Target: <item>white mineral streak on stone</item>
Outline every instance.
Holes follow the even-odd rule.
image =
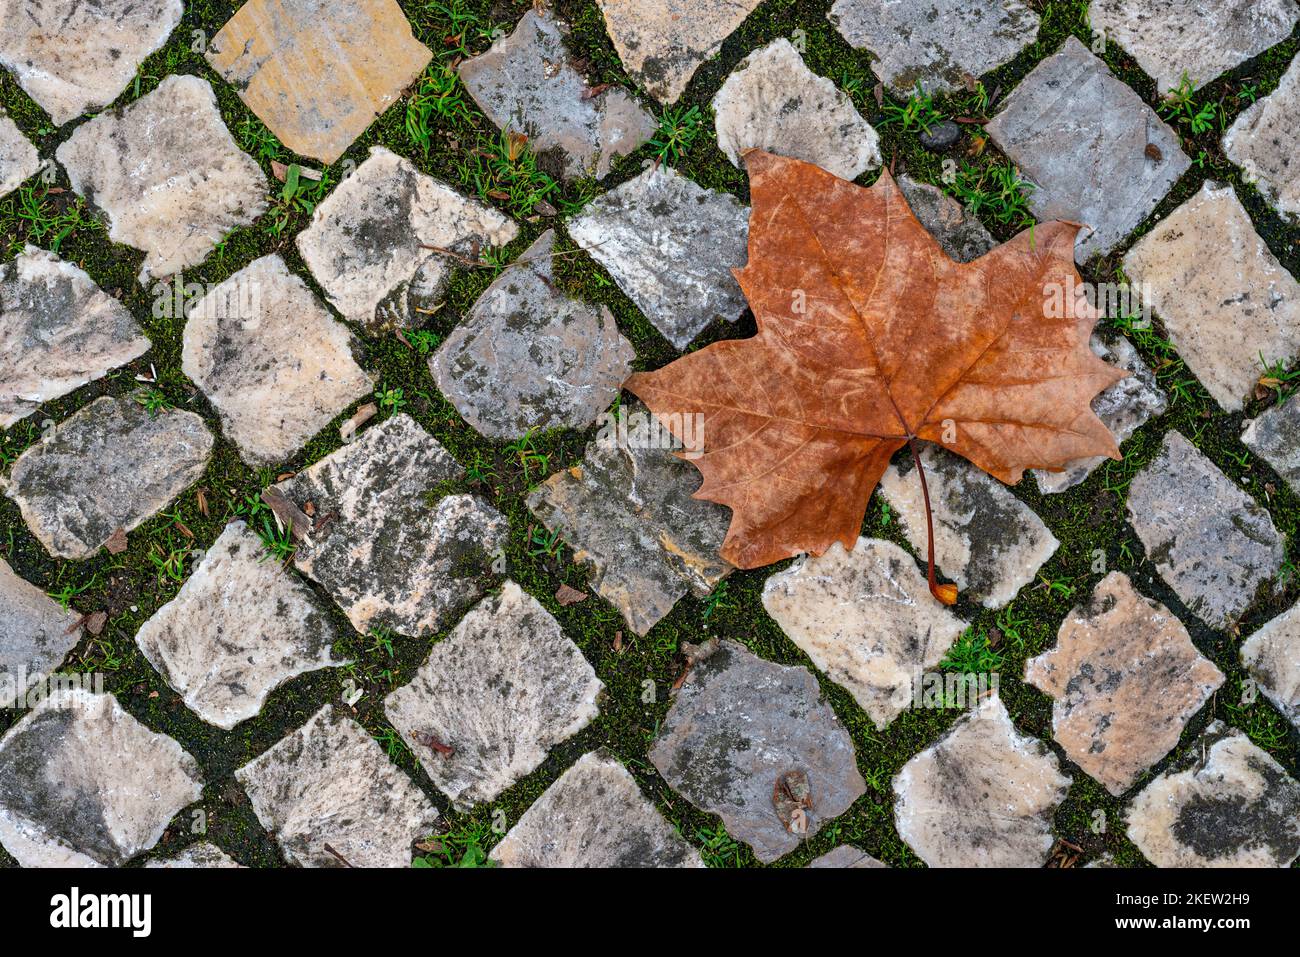
[[[1239,411],[1265,369],[1260,362],[1290,364],[1300,353],[1300,286],[1258,235],[1232,187],[1206,182],[1198,193],[1184,203],[1133,246],[1124,259],[1125,273],[1150,300],[1147,304],[1163,322],[1173,346],[1215,400],[1228,412]]]
[[[33,412],[41,403],[61,397],[144,354],[152,346],[123,305],[100,290],[85,272],[55,255],[28,244],[15,261],[0,266],[0,428],[7,428]]]
[[[115,867],[155,845],[176,813],[202,796],[202,782],[196,761],[172,738],[151,731],[124,710],[111,695],[93,693],[79,688],[65,688],[47,697],[0,739],[0,843],[23,867]]]
[[[700,856],[659,813],[640,790],[633,776],[616,760],[601,750],[586,754],[564,773],[522,816],[490,854],[491,860],[505,867],[596,868],[670,868],[706,866]]]
[[[768,579],[763,592],[763,606],[784,631],[828,677],[847,688],[880,730],[888,726],[913,700],[915,683],[922,673],[938,664],[965,627],[965,623],[931,598],[925,578],[910,555],[896,544],[862,537],[850,553],[838,541],[820,557],[805,557]]]
[[[565,636],[558,622],[537,601],[507,580],[500,596],[486,599],[467,614],[446,639],[436,644],[412,682],[386,697],[385,712],[437,787],[462,810],[492,799],[540,766],[551,748],[578,733],[599,715],[597,699],[604,687],[576,645]],[[454,750],[449,756],[441,754],[427,744],[429,736]]]
[[[268,184],[257,163],[239,149],[222,120],[211,85],[199,77],[171,75],[156,89],[125,108],[101,114],[78,127],[55,153],[67,172],[73,189],[107,216],[110,240],[143,250],[146,254],[139,278],[147,286],[151,277],[166,277],[203,262],[221,240],[235,229],[252,224],[266,209]]]
[[[941,739],[908,761],[893,781],[897,832],[927,865],[934,867],[1042,867],[1053,845],[1052,818],[1072,782],[1060,772],[1056,757],[1041,741],[1018,733],[999,697],[992,695],[959,720]]]
[[[373,332],[418,326],[438,306],[456,259],[427,247],[431,246],[468,258],[478,258],[486,248],[509,244],[518,234],[518,227],[504,215],[419,172],[409,160],[375,145],[366,161],[317,206],[309,226],[296,239],[302,258],[332,304],[349,320]]]
[[[781,38],[749,55],[731,74],[713,100],[719,146],[735,166],[741,167],[743,153],[754,148],[815,164],[848,181],[881,164],[878,134],[832,81],[811,72],[789,39]]]
[[[272,465],[288,459],[354,401],[370,393],[374,383],[352,358],[353,338],[347,328],[333,318],[301,279],[290,273],[280,256],[273,254],[254,261],[196,302],[190,310],[184,333],[182,370],[218,409],[225,433],[251,465]]]
[[[303,867],[357,867],[409,867],[412,843],[430,831],[439,813],[408,776],[389,761],[381,746],[356,722],[325,705],[305,725],[235,772],[236,779],[244,786],[260,823],[273,834],[289,861]]]
[[[344,664],[331,658],[330,647],[337,636],[324,606],[309,588],[269,556],[260,538],[240,520],[227,526],[174,598],[141,627],[135,639],[148,660],[191,709],[209,723],[227,730],[259,713],[270,692],[289,679],[312,670]]]

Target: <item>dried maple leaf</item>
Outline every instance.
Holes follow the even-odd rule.
[[[895,452],[922,439],[940,443],[1004,482],[1016,483],[1027,468],[1058,470],[1070,460],[1101,455],[1120,457],[1113,436],[1089,407],[1093,397],[1127,374],[1104,363],[1088,346],[1098,313],[1081,298],[1067,304],[1063,318],[1045,318],[1049,290],[1080,291],[1073,255],[1078,225],[1056,222],[1039,225],[968,265],[952,261],[917,220],[887,170],[866,190],[807,163],[755,151],[746,155],[753,205],[747,266],[734,272],[757,318],[758,334],[750,339],[717,342],[655,372],[634,374],[626,384],[676,434],[693,415],[704,415],[703,452],[690,458],[704,476],[696,497],[728,505],[734,515],[720,555],[741,568],[756,568],[799,553],[821,554],[837,540],[850,550],[857,540],[869,498]],[[931,585],[940,601],[955,601],[955,588],[936,588],[931,568]]]

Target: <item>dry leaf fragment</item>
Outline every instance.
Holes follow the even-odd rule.
[[[129,545],[126,531],[119,526],[104,545],[105,549],[112,555],[117,555],[126,551]]]
[[[773,790],[773,804],[778,816],[790,833],[800,835],[807,834],[807,812],[813,805],[810,783],[806,773],[795,769],[778,775]]]
[[[1053,222],[1037,225],[968,265],[952,261],[917,220],[888,172],[864,189],[804,162],[752,150],[746,157],[753,201],[747,266],[734,271],[758,321],[756,337],[711,344],[654,372],[633,374],[626,384],[680,440],[684,423],[703,415],[704,450],[689,459],[704,476],[695,497],[728,505],[733,517],[720,555],[740,568],[756,568],[804,552],[820,555],[835,542],[854,548],[870,496],[895,452],[923,440],[939,443],[1009,485],[1019,481],[1026,469],[1058,470],[1072,460],[1094,456],[1120,457],[1114,437],[1089,406],[1095,395],[1127,375],[1100,360],[1087,345],[1099,313],[1080,296],[1069,300],[1062,318],[1047,318],[1048,290],[1083,288],[1073,260],[1077,225]],[[932,593],[951,598],[933,582]]]
[[[103,631],[107,623],[108,617],[107,613],[103,611],[98,611],[86,617],[85,626],[86,630],[93,636],[99,636]]]
[[[377,415],[378,409],[376,403],[367,403],[357,409],[351,417],[340,426],[340,437],[345,442],[350,442],[360,427]]]
[[[197,506],[202,516],[207,517],[210,515],[208,502],[205,488],[201,488],[196,491]]]
[[[271,510],[282,527],[288,529],[293,541],[302,541],[313,527],[312,520],[293,503],[278,489],[272,486],[262,490],[261,499]]]
[[[573,605],[588,599],[588,594],[579,590],[573,588],[565,584],[561,584],[555,595],[556,599],[560,605],[565,607]]]

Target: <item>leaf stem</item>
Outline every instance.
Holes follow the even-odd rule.
[[[950,584],[941,585],[937,583],[934,555],[934,533],[932,512],[927,482],[918,447],[918,440],[914,436],[909,439],[909,445],[920,480],[926,516],[928,543],[928,582],[931,593],[938,601],[945,605],[955,605],[958,592],[956,587]]]

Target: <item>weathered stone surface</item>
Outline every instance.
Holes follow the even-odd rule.
[[[308,720],[304,726],[234,773],[244,787],[260,823],[273,833],[289,862],[305,867],[364,867],[406,867],[411,863],[411,844],[429,831],[438,817],[437,810],[403,772],[389,761],[380,745],[357,723],[326,705]]]
[[[1029,207],[1040,221],[1063,220],[1085,224],[1076,244],[1076,259],[1081,263],[1095,254],[1107,254],[1141,224],[1191,164],[1175,132],[1076,38],[1070,36],[1058,52],[1044,60],[1005,98],[1002,110],[985,128],[999,147],[1015,162],[1035,188],[1027,191]]]
[[[529,137],[531,147],[540,154],[556,150],[561,157],[566,178],[605,177],[614,158],[634,152],[654,134],[657,122],[625,90],[614,88],[594,95],[581,74],[571,63],[564,39],[566,29],[551,16],[529,9],[512,35],[499,39],[490,50],[461,64],[457,70],[471,96],[493,123],[504,130],[518,131]]]
[[[291,151],[331,164],[421,75],[433,54],[413,36],[411,27],[396,0],[352,0],[346,4],[324,0],[248,0],[211,41],[206,55],[213,68],[234,86],[245,103]]]
[[[911,704],[915,683],[922,673],[939,663],[966,625],[931,596],[925,578],[910,555],[897,545],[877,539],[860,538],[851,553],[837,542],[820,557],[804,557],[767,580],[763,594],[764,607],[786,633],[828,677],[847,688],[879,728],[883,729]]]
[[[20,85],[60,126],[77,117],[111,104],[132,82],[142,61],[163,45],[183,15],[182,0],[100,0],[94,3],[69,3],[64,0],[3,0],[0,4],[0,63],[14,73]]]
[[[486,599],[468,613],[445,640],[436,644],[410,684],[396,690],[385,699],[385,713],[439,789],[462,810],[492,799],[541,765],[551,748],[586,727],[598,714],[597,698],[604,687],[585,658],[545,608],[509,580],[498,597]],[[445,756],[427,744],[430,737],[455,750]]]
[[[85,272],[52,253],[28,245],[15,261],[0,266],[0,428],[7,428],[33,412],[41,403],[61,397],[144,354],[151,346],[123,304],[102,292]]]
[[[104,113],[78,127],[55,153],[66,169],[73,189],[106,215],[110,239],[146,252],[139,279],[146,286],[150,277],[168,276],[200,263],[230,231],[253,222],[265,211],[267,182],[256,162],[238,148],[222,120],[211,85],[199,77],[171,75],[157,89],[123,109]]]
[[[833,850],[813,860],[808,866],[812,868],[860,868],[865,869],[884,868],[888,866],[872,856],[849,845],[841,845]]]
[[[1300,728],[1300,603],[1265,624],[1242,645],[1240,654],[1242,663],[1256,680],[1261,691],[1293,724]]]
[[[761,0],[596,0],[604,15],[608,33],[627,72],[653,96],[664,104],[672,104],[680,98],[698,67],[718,53],[723,43],[760,4]]]
[[[735,166],[742,167],[741,155],[754,148],[812,163],[850,181],[881,163],[878,134],[832,81],[810,71],[789,39],[781,38],[750,54],[731,74],[713,100],[719,146]]]
[[[9,117],[0,110],[0,198],[15,190],[26,180],[35,175],[40,169],[40,158],[38,152]]]
[[[908,761],[893,781],[897,832],[927,865],[934,867],[1042,867],[1053,845],[1052,819],[1071,782],[1060,770],[1056,757],[1041,741],[1018,733],[999,697],[992,695],[959,720],[940,740]]]
[[[1210,4],[1199,0],[1092,0],[1088,13],[1092,29],[1119,43],[1154,80],[1161,94],[1178,89],[1185,74],[1195,89],[1288,38],[1300,16],[1295,0],[1215,0]]]
[[[4,493],[18,504],[29,529],[53,556],[80,560],[91,556],[120,528],[129,532],[158,512],[204,473],[214,442],[199,415],[174,409],[155,416],[130,399],[101,397],[53,429],[48,438],[25,451],[14,464]]]
[[[413,637],[434,634],[482,596],[496,554],[501,553],[509,530],[505,518],[480,498],[465,494],[442,495],[440,484],[460,478],[462,469],[445,449],[406,414],[396,415],[362,433],[360,437],[278,487],[300,509],[311,501],[317,516],[326,517],[294,553],[297,567],[328,590],[360,633],[379,625]]]
[[[529,495],[527,505],[540,520],[574,549],[574,560],[593,566],[593,584],[599,594],[620,609],[632,630],[642,636],[689,591],[703,598],[733,567],[717,556],[731,519],[726,507],[691,497],[700,484],[699,471],[653,440],[655,432],[642,405],[630,406],[627,429],[603,427],[596,441],[587,447],[583,463],[554,475]]]
[[[477,255],[484,247],[506,245],[518,235],[518,227],[504,215],[419,172],[409,161],[377,145],[364,163],[317,206],[310,225],[299,234],[296,243],[304,261],[330,301],[345,318],[374,332],[422,325],[427,314],[439,304],[455,260],[422,246],[435,246],[465,256]]]
[[[487,290],[430,360],[430,368],[438,387],[477,431],[491,438],[514,439],[533,429],[545,430],[559,427],[586,428],[615,400],[636,356],[607,308],[589,305],[563,294],[554,283],[553,255],[555,232],[547,230],[521,258],[520,263],[504,272]]]
[[[602,750],[585,754],[532,805],[492,851],[489,858],[504,867],[599,868],[655,868],[704,867],[701,857],[672,827],[641,792],[634,778],[619,762]]]
[[[1137,242],[1124,258],[1125,271],[1163,322],[1173,345],[1213,398],[1227,411],[1239,411],[1264,370],[1259,360],[1291,362],[1300,352],[1300,285],[1280,263],[1256,232],[1232,187],[1206,182],[1202,189]]]
[[[1181,434],[1173,430],[1166,435],[1159,454],[1130,484],[1127,506],[1128,517],[1158,571],[1193,613],[1212,627],[1226,629],[1252,604],[1259,586],[1278,575],[1285,558],[1284,540],[1267,512],[1221,472]]]
[[[797,848],[802,837],[814,835],[823,824],[845,812],[866,788],[857,770],[852,740],[821,695],[816,679],[804,668],[778,665],[761,659],[736,642],[727,640],[710,656],[694,664],[665,719],[662,732],[650,751],[650,760],[671,786],[702,810],[719,815],[732,837],[750,844],[760,861],[770,862]],[[790,772],[806,773],[811,799],[802,830],[790,831],[774,804],[774,793],[781,777]]]
[[[198,842],[172,857],[151,861],[144,866],[151,869],[193,869],[202,868],[235,869],[242,867],[217,846],[207,842]]]
[[[309,671],[347,663],[333,660],[329,649],[337,636],[324,606],[306,586],[269,557],[259,537],[240,520],[227,526],[174,598],[142,626],[136,636],[137,644],[160,675],[204,721],[227,730],[259,713],[269,693],[285,681]]]
[[[916,181],[905,175],[899,175],[897,182],[918,221],[932,234],[946,253],[957,262],[969,263],[990,251],[998,244],[996,240],[976,217],[972,215],[959,203],[934,186]]]
[[[1252,452],[1265,460],[1294,489],[1300,492],[1300,400],[1294,396],[1286,401],[1270,408],[1256,419],[1245,422],[1241,440]]]
[[[0,739],[0,843],[23,867],[68,867],[117,866],[155,845],[176,813],[201,797],[202,784],[197,763],[174,739],[152,732],[123,709],[112,696],[67,687],[45,699]]]
[[[1295,60],[1283,76],[1277,89],[1245,110],[1223,137],[1223,149],[1230,160],[1241,167],[1248,181],[1253,182],[1279,212],[1293,220],[1300,219],[1300,163],[1296,157],[1297,131],[1300,127],[1300,60]]]
[[[374,383],[353,359],[351,333],[333,318],[302,280],[290,273],[279,255],[273,254],[254,261],[192,305],[184,332],[182,370],[204,393],[221,414],[223,430],[251,465],[274,465],[290,457],[354,401],[370,393]]]
[[[917,86],[930,93],[962,89],[966,77],[979,77],[1010,61],[1036,38],[1040,19],[1019,0],[912,0],[900,3],[895,0],[837,0],[828,18],[852,46],[869,51],[878,58],[871,67],[896,95],[906,98],[915,94]]]
[[[746,309],[746,300],[730,270],[744,266],[747,256],[749,211],[734,196],[704,189],[667,166],[651,169],[590,203],[568,228],[571,237],[605,268],[631,300],[679,351],[717,318],[733,323]]]
[[[1148,860],[1160,867],[1288,867],[1300,854],[1300,787],[1277,762],[1237,730],[1215,720],[1182,758],[1145,788],[1132,803],[1127,815],[1127,835]]]
[[[1053,736],[1072,760],[1116,796],[1130,788],[1138,778],[1176,746],[1187,722],[1223,682],[1222,672],[1198,652],[1181,622],[1166,607],[1139,594],[1122,572],[1112,572],[1098,583],[1086,605],[1075,607],[1062,623],[1055,648],[1027,662],[1024,679],[1055,699],[1053,707]]]
[[[1130,377],[1119,381],[1098,395],[1092,402],[1092,409],[1115,436],[1117,444],[1121,444],[1151,418],[1164,414],[1168,406],[1167,396],[1159,387],[1156,377],[1143,361],[1129,341],[1121,335],[1111,344],[1095,333],[1090,342],[1092,350],[1107,363],[1132,373]],[[1048,494],[1063,492],[1082,483],[1100,465],[1109,459],[1103,457],[1094,457],[1069,463],[1061,472],[1033,471],[1039,490]]]
[[[1003,485],[963,459],[932,445],[925,445],[921,452],[933,512],[935,564],[963,591],[988,608],[998,608],[1010,602],[1023,586],[1033,581],[1038,569],[1053,555],[1060,544],[1044,523]],[[929,545],[922,487],[910,457],[890,466],[883,477],[879,488],[889,505],[898,512],[907,538],[922,556]]]
[[[77,645],[81,637],[80,616],[69,610],[65,610],[42,591],[16,574],[4,560],[0,558],[0,709],[24,704],[30,690],[45,680]]]

